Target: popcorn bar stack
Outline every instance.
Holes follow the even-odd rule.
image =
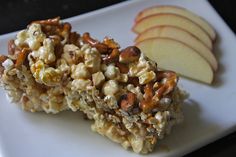
[[[182,121],[183,117],[181,106],[186,96],[184,92],[177,87],[178,77],[175,72],[159,70],[154,62],[145,57],[143,53],[135,46],[130,46],[124,49],[120,49],[120,46],[113,39],[106,37],[101,42],[91,37],[89,33],[80,34],[71,31],[71,25],[68,23],[64,23],[58,18],[32,22],[26,29],[19,32],[15,40],[10,40],[8,44],[8,55],[0,55],[0,84],[7,92],[12,101],[20,104],[24,110],[33,112],[42,111],[55,114],[65,110],[80,111],[84,113],[88,119],[94,120],[91,129],[107,137],[113,141],[119,143],[126,149],[131,148],[137,153],[147,153],[152,151],[157,141],[170,132],[172,126]]]

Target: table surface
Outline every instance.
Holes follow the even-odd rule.
[[[124,1],[122,0],[85,0],[62,0],[58,1],[42,0],[10,0],[6,1],[0,1],[0,17],[1,21],[0,28],[0,35],[3,34],[22,29],[31,21],[37,19],[45,19],[54,17],[60,15],[62,19],[66,18],[84,13],[101,8],[114,4]],[[216,141],[193,152],[185,156],[188,157],[196,157],[200,156],[217,157],[232,157],[236,155],[236,132]],[[216,10],[235,33],[236,31],[236,17],[234,13],[235,6],[232,0],[208,0]]]

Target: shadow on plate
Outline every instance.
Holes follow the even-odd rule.
[[[214,54],[218,62],[218,69],[216,73],[215,72],[215,77],[213,81],[213,86],[217,88],[223,85],[224,83],[222,79],[222,76],[225,71],[226,70],[224,65],[222,64],[221,59],[223,56],[223,51],[220,46],[221,40],[223,40],[219,37],[221,36],[218,36],[214,44],[213,51]]]
[[[84,116],[81,112],[63,111],[63,112],[56,114],[47,114],[43,112],[29,113],[31,112],[24,112],[25,120],[29,125],[41,130],[42,134],[45,133],[53,134],[53,132],[58,135],[62,134],[67,134],[68,139],[69,137],[74,138],[77,136],[84,138],[89,135],[93,133],[90,128],[92,121],[88,120],[85,120]],[[87,133],[90,132],[89,134]]]

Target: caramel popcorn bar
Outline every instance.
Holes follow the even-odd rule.
[[[80,34],[71,31],[71,24],[63,22],[58,18],[39,21],[35,21],[29,24],[26,29],[19,32],[15,39],[8,41],[8,55],[0,55],[0,82],[10,98],[21,105],[23,109],[31,112],[42,111],[55,114],[64,110],[81,111],[90,119],[94,121],[91,127],[93,131],[97,132],[120,144],[126,149],[131,148],[137,153],[147,153],[152,151],[157,141],[170,132],[172,126],[182,121],[183,117],[181,106],[186,94],[177,87],[178,77],[175,72],[169,71],[162,71],[158,69],[156,64],[150,60],[135,46],[130,46],[121,50],[119,44],[115,42],[112,38],[106,37],[101,41],[92,38],[89,33]]]

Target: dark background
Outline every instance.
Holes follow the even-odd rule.
[[[25,28],[25,27],[30,21],[38,19],[45,19],[55,17],[60,15],[62,19],[77,15],[94,10],[108,6],[117,3],[124,1],[122,0],[63,0],[59,0],[55,1],[51,0],[6,0],[4,1],[0,1],[0,35]],[[204,156],[213,157],[236,157],[236,132],[223,138],[196,151],[185,156],[188,157],[206,157]],[[236,16],[235,5],[233,4],[234,0],[208,0],[234,32],[236,32]]]

